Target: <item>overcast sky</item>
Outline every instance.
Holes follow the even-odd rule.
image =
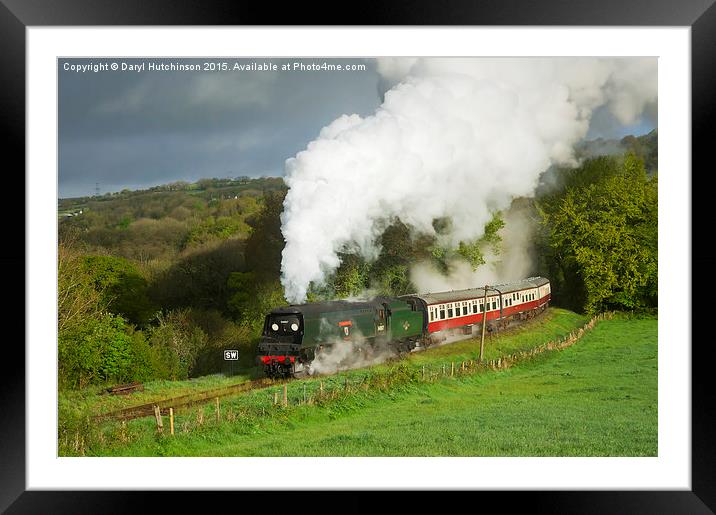
[[[380,104],[381,81],[372,60],[344,59],[142,59],[59,59],[59,197],[64,198],[94,194],[97,182],[102,193],[124,189],[137,189],[179,180],[192,181],[207,177],[283,176],[284,161],[302,150],[318,135],[320,129],[342,114],[371,115]],[[646,119],[630,127],[622,127],[603,110],[597,110],[588,138],[619,138],[626,134],[644,134],[655,126]],[[201,66],[206,62],[227,62],[229,69],[225,71],[149,71],[149,64],[192,64]],[[294,62],[350,65],[363,64],[365,71],[280,71],[283,64],[292,68]],[[277,65],[278,71],[232,71],[235,62],[244,66],[252,63]],[[145,65],[143,71],[121,70],[121,63]],[[103,65],[107,70],[75,71],[83,65]],[[111,63],[118,63],[120,70],[111,70]]]

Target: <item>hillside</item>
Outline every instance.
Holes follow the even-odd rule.
[[[222,349],[239,349],[240,367],[251,367],[265,314],[273,308],[287,303],[279,276],[285,241],[280,226],[286,188],[281,178],[206,179],[193,184],[174,183],[141,191],[126,191],[95,197],[59,200],[59,374],[61,390],[134,381],[181,380],[224,371]],[[555,304],[590,315],[605,310],[653,309],[657,304],[657,174],[648,175],[640,158],[633,154],[590,158],[577,167],[559,170],[555,184],[532,199],[519,199],[524,222],[531,226],[520,241],[532,258],[523,276],[542,275],[552,280]],[[449,274],[458,265],[476,270],[494,253],[499,260],[509,213],[495,212],[478,240],[450,244],[446,238],[453,221],[439,218],[433,221],[434,234],[419,231],[398,219],[386,220],[377,237],[378,256],[369,260],[351,248],[340,249],[340,266],[321,283],[309,285],[308,301],[372,294],[393,296],[418,291],[410,276],[416,263],[430,267],[438,274]],[[645,137],[621,140],[628,146],[639,142],[648,159],[657,139],[655,132]]]
[[[289,407],[271,404],[274,393],[280,394],[281,385],[221,400],[221,421],[216,421],[214,404],[176,411],[176,435],[156,434],[154,419],[136,419],[124,425],[117,422],[105,424],[101,434],[84,434],[80,447],[82,454],[124,456],[584,456],[655,456],[657,441],[657,322],[655,318],[616,318],[599,322],[573,345],[561,351],[553,350],[529,357],[504,370],[462,371],[458,364],[477,355],[478,340],[468,340],[410,356],[407,360],[341,373],[334,376],[290,382],[288,391]],[[489,342],[487,358],[492,360],[536,347],[569,333],[585,319],[561,310],[551,310],[544,317]],[[84,405],[95,413],[107,409],[88,396],[84,401],[67,399],[60,407]],[[72,444],[73,431],[68,427],[60,436],[61,454],[75,454]],[[165,387],[153,395],[165,396],[170,393]],[[120,401],[127,406],[133,401],[125,398]]]

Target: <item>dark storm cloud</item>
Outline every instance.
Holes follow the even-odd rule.
[[[152,72],[108,71],[78,73],[64,69],[64,64],[110,64],[112,60],[71,59],[59,61],[59,196],[92,195],[97,182],[103,192],[142,187],[179,180],[196,180],[203,177],[282,175],[284,161],[304,148],[327,123],[344,113],[371,114],[379,103],[376,85],[379,79],[372,62],[353,59],[306,59],[303,63],[366,64],[365,71]],[[142,62],[200,64],[206,61],[201,59],[163,60],[125,59],[116,61],[137,64]],[[279,65],[297,60],[227,59],[228,63],[275,63]]]

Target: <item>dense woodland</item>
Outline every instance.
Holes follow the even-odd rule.
[[[285,302],[279,279],[283,240],[280,230],[280,216],[286,189],[281,178],[205,179],[193,184],[179,182],[140,191],[126,191],[85,198],[59,200],[58,307],[59,382],[61,388],[82,388],[89,385],[153,379],[182,379],[221,371],[224,348],[238,348],[244,365],[250,365],[266,311]],[[654,309],[657,305],[657,135],[655,131],[645,136],[624,138],[618,145],[625,153],[594,157],[588,146],[581,149],[582,165],[573,169],[552,169],[534,199],[518,199],[528,206],[538,229],[533,244],[537,258],[535,273],[552,279],[555,303],[587,314],[606,309]],[[466,260],[475,268],[484,264],[484,248],[499,249],[502,216],[497,212],[479,241],[463,242],[455,249],[440,247],[437,236],[417,235],[399,220],[388,220],[380,240],[382,252],[377,260],[369,263],[356,254],[343,253],[341,267],[323,287],[311,289],[309,300],[347,297],[369,289],[377,293],[397,295],[415,291],[409,279],[409,266],[420,261],[429,261],[444,271],[454,258]],[[434,220],[435,233],[449,231],[451,220]]]

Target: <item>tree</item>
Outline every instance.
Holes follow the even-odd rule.
[[[250,329],[255,336],[259,335],[263,326],[265,315],[274,308],[287,304],[284,297],[283,288],[277,278],[273,281],[259,280],[255,272],[236,272],[229,275],[228,286],[235,291],[228,303],[230,308],[238,317],[241,325]]]
[[[256,273],[259,280],[265,279],[270,280],[277,279],[280,273],[281,257],[285,242],[281,230],[281,222],[280,218],[283,208],[283,200],[286,192],[269,194],[265,197],[263,206],[257,214],[249,218],[246,222],[253,228],[246,244],[246,260],[247,268]]]
[[[585,164],[581,170],[576,170],[564,191],[542,202],[542,214],[553,266],[558,271],[556,289],[565,288],[574,290],[573,298],[580,298],[583,310],[589,314],[605,309],[630,309],[656,304],[658,232],[657,217],[658,198],[656,176],[648,178],[642,161],[631,153],[620,162],[612,158],[601,158]]]
[[[340,256],[341,264],[333,276],[332,285],[334,295],[340,298],[344,298],[357,295],[366,290],[367,287],[371,268],[362,257],[356,254],[343,254]]]
[[[498,232],[505,224],[499,212],[496,212],[490,222],[485,225],[483,236],[471,242],[466,242],[460,241],[456,252],[471,265],[473,271],[485,263],[484,254],[483,255],[484,248],[488,245],[492,246],[493,251],[499,252],[499,245],[501,241],[501,237]]]
[[[148,283],[133,263],[126,259],[118,257],[92,255],[81,258],[85,270],[92,282],[96,291],[101,292],[104,303],[111,312],[122,316],[134,324],[143,325],[147,324],[157,311],[157,307],[151,302],[148,296]]]
[[[61,243],[58,247],[58,332],[61,334],[86,319],[98,316],[103,310],[101,293],[97,291],[90,275],[83,266],[81,254],[73,248],[70,243]]]

